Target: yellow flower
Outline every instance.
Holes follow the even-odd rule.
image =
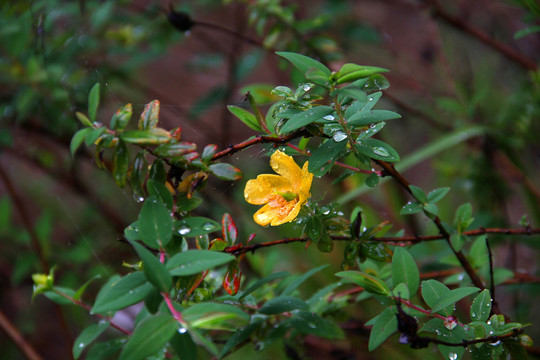
[[[248,181],[244,191],[244,195],[247,202],[256,205],[264,205],[253,216],[255,222],[260,225],[265,226],[269,225],[276,226],[292,221],[298,216],[301,206],[306,203],[310,195],[310,191],[313,175],[308,170],[308,162],[305,162],[302,169],[296,164],[292,157],[285,154],[284,152],[277,150],[271,157],[270,164],[274,171],[280,175],[268,174],[263,174],[254,179]]]

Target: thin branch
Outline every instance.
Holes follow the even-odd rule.
[[[447,22],[456,28],[461,30],[471,35],[512,61],[513,61],[520,65],[527,70],[536,71],[538,67],[535,61],[532,60],[523,54],[511,47],[493,38],[484,31],[464,21],[459,17],[447,13],[437,0],[426,0],[431,6],[434,12],[434,14]]]
[[[230,155],[256,144],[265,143],[284,144],[296,138],[300,137],[305,133],[302,131],[296,131],[288,135],[277,137],[259,135],[253,138],[240,143],[235,145],[230,145],[225,149],[215,154],[212,158],[212,160],[216,160],[225,156]]]
[[[481,289],[485,288],[483,283],[472,267],[469,261],[461,251],[456,251],[451,242],[450,235],[443,226],[439,217],[435,216],[431,219],[438,229],[440,234],[444,238],[451,249],[475,286]],[[394,178],[403,189],[413,195],[408,181],[390,164],[386,162],[378,160],[372,160],[384,169],[386,174]]]
[[[34,348],[31,344],[26,341],[23,336],[18,330],[14,324],[6,317],[4,313],[0,311],[0,326],[11,340],[24,355],[27,359],[32,360],[41,360],[43,359]]]
[[[231,254],[238,255],[250,252],[254,252],[259,249],[269,247],[299,242],[307,242],[311,240],[307,237],[294,237],[292,238],[285,238],[273,241],[244,246],[238,245],[226,248],[224,251]],[[462,235],[469,236],[479,236],[485,234],[518,235],[525,235],[540,234],[540,228],[511,229],[489,228],[480,228],[480,229],[463,232]],[[378,241],[392,244],[393,245],[402,245],[406,243],[412,244],[427,241],[441,240],[445,239],[444,235],[438,234],[440,235],[422,236],[383,237],[375,237],[368,240],[373,241]],[[358,241],[358,240],[349,236],[331,236],[332,240],[337,241]]]

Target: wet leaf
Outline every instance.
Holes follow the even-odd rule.
[[[145,105],[145,107],[140,117],[138,125],[138,130],[146,130],[151,129],[156,127],[159,119],[160,103],[158,100],[154,100],[149,103]]]
[[[240,286],[241,276],[241,272],[238,261],[234,260],[234,261],[230,262],[222,283],[223,287],[228,294],[233,296],[237,294]]]

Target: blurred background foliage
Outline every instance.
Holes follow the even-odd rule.
[[[276,0],[242,1],[182,1],[170,5],[192,16],[187,29],[167,19],[169,3],[153,1],[3,1],[0,7],[0,304],[2,318],[19,331],[46,358],[69,358],[74,337],[92,320],[86,311],[73,307],[59,307],[41,296],[31,303],[32,283],[29,275],[56,266],[57,284],[75,288],[94,276],[122,272],[121,264],[134,256],[129,246],[117,240],[140,208],[129,189],[118,190],[112,178],[95,167],[90,150],[79,151],[73,159],[69,153],[69,139],[80,126],[73,113],[86,110],[88,91],[98,81],[104,93],[98,119],[106,120],[119,107],[131,101],[137,114],[152,98],[161,100],[161,127],[181,127],[183,140],[196,142],[201,149],[211,142],[221,149],[250,137],[253,133],[228,112],[226,104],[245,105],[243,94],[249,89],[259,103],[269,104],[276,100],[269,91],[276,85],[290,86],[304,79],[272,53],[276,50],[294,51],[317,58],[335,70],[346,62],[387,68],[390,85],[379,106],[402,114],[381,136],[401,154],[402,170],[411,182],[427,190],[450,185],[453,194],[439,203],[441,218],[451,221],[456,207],[465,202],[473,203],[475,221],[472,227],[515,227],[540,222],[539,164],[540,96],[538,5],[533,1],[389,1],[280,1]],[[346,215],[356,205],[362,206],[368,226],[389,219],[395,231],[405,229],[405,234],[432,234],[435,228],[422,217],[400,217],[399,210],[406,201],[405,195],[391,180],[371,190],[364,185],[365,176],[356,174],[333,186],[342,172],[336,171],[314,181],[313,196],[324,203],[339,201]],[[538,237],[496,238],[495,265],[527,275],[527,284],[504,284],[498,293],[500,306],[514,319],[534,323],[528,332],[537,343],[540,339],[538,308]],[[371,309],[352,306],[339,316],[345,325],[348,341],[328,342],[308,337],[303,348],[290,350],[290,345],[265,349],[266,358],[282,358],[300,353],[308,358],[414,358],[420,354],[397,344],[396,338],[375,351],[367,354],[368,331],[363,325]],[[312,278],[303,290],[309,295],[331,279],[343,260],[342,243],[329,254],[295,244],[258,251],[243,262],[245,275],[263,276],[282,270],[301,272],[329,262],[330,267]],[[257,207],[243,204],[243,183],[211,181],[202,195],[206,200],[197,212],[217,220],[225,211],[233,215],[243,239],[256,231],[256,241],[267,241],[302,232],[295,224],[270,229],[257,227],[250,216]],[[263,146],[232,155],[230,161],[242,169],[247,180],[268,169]],[[424,243],[410,249],[419,258],[439,258],[450,251],[442,244]],[[9,337],[1,336],[2,359],[14,359],[23,357]],[[254,347],[245,347],[235,357],[254,356]],[[448,265],[441,264],[422,271],[447,269]]]

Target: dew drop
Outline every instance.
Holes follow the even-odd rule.
[[[491,343],[489,344],[492,346],[498,346],[501,342],[499,339],[497,342]]]
[[[450,352],[449,354],[448,352],[448,356],[449,360],[456,360],[458,357],[457,353]]]
[[[335,119],[336,118],[332,115],[327,115],[322,118],[325,120],[331,121]]]
[[[183,334],[187,332],[187,329],[183,327],[182,327],[178,329],[178,332],[181,334]]]
[[[373,101],[374,99],[371,95],[368,99],[368,101]]]
[[[85,347],[87,345],[84,343],[79,343],[78,347],[81,349]]]
[[[208,222],[204,224],[203,223],[202,229],[206,231],[209,231],[214,229],[215,228],[214,224],[213,224],[209,222]]]
[[[133,198],[135,202],[140,203],[144,201],[144,197],[141,196],[137,194],[133,194]]]
[[[308,91],[311,89],[311,86],[307,84],[306,83],[303,87],[303,90],[307,92]]]
[[[338,131],[333,135],[333,139],[337,142],[340,142],[346,139],[347,137],[347,136],[344,132]]]
[[[323,215],[327,215],[330,214],[330,208],[326,207],[323,207],[322,209],[322,213]]]
[[[312,323],[308,323],[308,326],[311,328],[315,329],[316,328],[316,324]]]
[[[186,226],[182,226],[178,231],[179,234],[182,235],[186,235],[191,232],[191,228],[190,228]]]
[[[385,148],[381,147],[375,147],[372,149],[374,153],[380,156],[387,157],[390,155],[388,151]]]

